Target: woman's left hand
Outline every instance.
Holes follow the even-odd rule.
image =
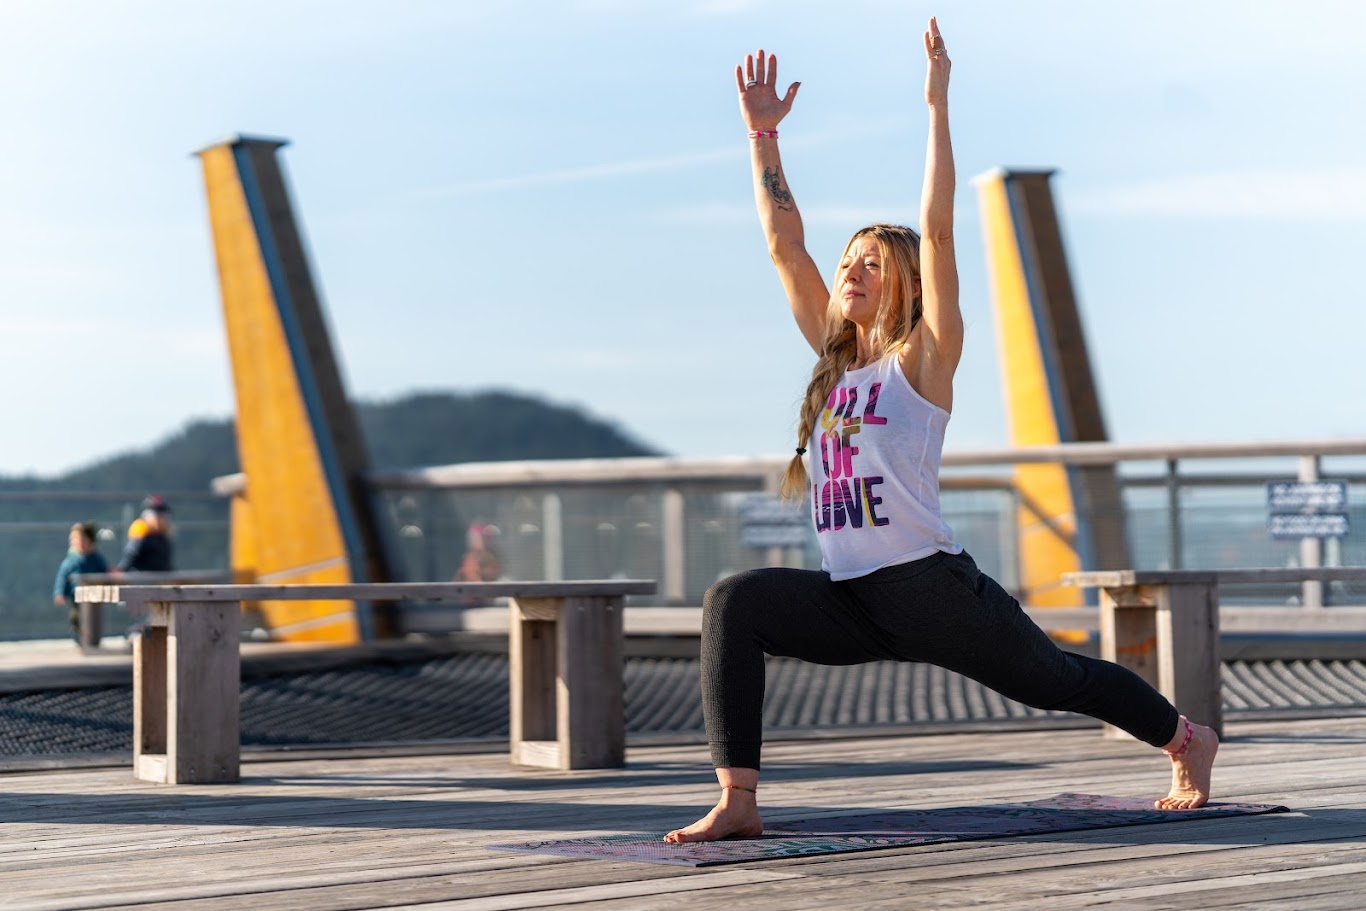
[[[926,103],[932,106],[946,102],[951,62],[949,58],[935,18],[931,16],[927,29],[924,34],[924,43],[927,56],[927,71],[925,87]]]

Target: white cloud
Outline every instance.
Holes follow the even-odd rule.
[[[628,351],[612,349],[580,349],[560,350],[545,359],[549,365],[568,370],[587,373],[604,373],[618,375],[650,369],[657,366],[662,360],[658,355],[637,351]]]
[[[705,0],[696,7],[696,12],[708,15],[731,15],[745,13],[759,8],[765,5],[764,0]]]
[[[521,189],[538,186],[579,183],[587,181],[617,178],[624,176],[702,166],[725,160],[738,159],[744,155],[744,148],[727,148],[667,157],[617,162],[507,177],[486,179],[425,189],[419,196],[440,196],[461,195]]]
[[[861,226],[879,223],[914,224],[919,218],[918,201],[908,198],[904,203],[873,206],[815,205],[801,206],[802,221],[808,227],[831,227],[851,230]],[[735,204],[714,202],[663,210],[657,213],[658,220],[672,223],[706,225],[721,225],[758,223],[753,204]],[[976,222],[976,212],[972,205],[960,202],[955,208],[955,218],[961,223]]]
[[[744,159],[748,156],[748,148],[739,144],[720,148],[663,157],[614,162],[528,174],[491,178],[427,188],[415,194],[424,197],[462,195],[522,189],[538,186],[579,183],[596,180],[606,180],[639,174],[679,170]],[[867,120],[846,122],[838,128],[809,134],[787,142],[788,149],[801,149],[848,141],[853,137],[864,142],[868,137],[893,132],[907,125],[907,118],[902,115]]]
[[[5,326],[5,345],[13,347],[16,351],[23,350],[31,345],[39,345],[66,340],[81,336],[88,337],[103,337],[111,326],[89,321],[76,321],[65,317],[55,318],[17,319],[7,318]]]
[[[914,203],[909,203],[909,208],[892,206],[870,207],[830,205],[814,205],[801,207],[802,222],[808,226],[846,227],[892,221],[906,221],[908,211],[914,216]],[[729,224],[755,222],[757,217],[753,205],[710,203],[667,210],[659,214],[662,221],[690,224]]]
[[[747,205],[713,202],[667,209],[658,211],[655,216],[659,221],[684,224],[709,225],[748,223],[755,220],[755,210],[752,204]]]
[[[4,336],[0,343],[0,352],[16,358],[25,357],[32,351],[46,351],[61,347],[71,354],[73,346],[79,348],[81,352],[97,359],[108,356],[107,344],[111,341],[137,349],[161,352],[161,358],[197,362],[206,357],[225,358],[225,339],[221,328],[210,326],[195,328],[143,325],[132,327],[115,319],[99,320],[59,318],[6,319]]]
[[[1366,170],[1345,168],[1306,171],[1240,170],[1174,177],[1068,195],[1067,209],[1074,214],[1099,215],[1153,215],[1186,217],[1366,220]]]
[[[80,76],[79,67],[93,59],[135,56],[191,59],[205,48],[233,47],[238,59],[249,59],[256,51],[267,50],[302,57],[338,56],[387,42],[391,47],[410,49],[415,40],[479,28],[540,7],[523,0],[504,0],[498,4],[420,0],[392,9],[371,3],[330,0],[234,0],[233,4],[185,3],[174,0],[66,0],[57,4],[46,0],[5,0],[0,15],[0,75],[23,75],[30,61],[43,61],[58,57],[72,60],[73,76]]]
[[[768,5],[771,0],[692,0],[688,2],[652,0],[579,0],[574,6],[581,12],[592,14],[622,14],[661,11],[686,15],[739,15]]]

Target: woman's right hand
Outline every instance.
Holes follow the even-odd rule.
[[[797,93],[800,83],[793,83],[781,100],[777,94],[777,61],[775,55],[767,55],[761,48],[756,55],[747,55],[743,66],[737,66],[735,73],[742,115],[749,131],[774,131],[778,124],[789,112]]]

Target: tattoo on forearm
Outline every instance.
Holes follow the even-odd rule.
[[[776,168],[765,168],[762,180],[762,185],[780,210],[791,211],[794,207],[791,194],[782,187],[780,170]]]

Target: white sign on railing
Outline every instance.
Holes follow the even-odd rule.
[[[802,506],[773,495],[763,494],[751,494],[744,499],[740,508],[741,528],[741,540],[746,546],[754,548],[787,547],[802,547],[810,536],[811,521],[806,511]]]
[[[1347,508],[1348,496],[1348,485],[1346,480],[1318,480],[1314,481],[1296,481],[1268,482],[1267,487],[1267,498],[1268,508],[1276,512],[1310,510],[1342,510]]]
[[[1267,482],[1268,530],[1273,539],[1334,538],[1344,537],[1350,533],[1350,521],[1348,512],[1348,483],[1344,480],[1315,480]]]
[[[1268,526],[1271,536],[1276,540],[1307,538],[1329,538],[1344,537],[1350,533],[1350,521],[1347,513],[1285,513],[1270,515]]]

